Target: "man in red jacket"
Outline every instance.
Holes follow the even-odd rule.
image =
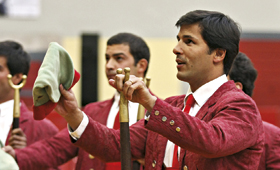
[[[20,101],[20,113],[19,128],[14,129],[10,130],[13,120],[13,110],[14,96],[15,90],[9,85],[7,76],[10,74],[12,75],[12,79],[13,84],[19,84],[22,80],[22,76],[28,74],[30,65],[30,56],[25,52],[23,48],[19,43],[12,41],[4,41],[0,43],[0,117],[1,115],[0,124],[0,140],[4,144],[9,145],[15,149],[19,150],[34,143],[43,139],[49,138],[53,136],[58,132],[58,128],[50,121],[46,119],[46,120],[40,122],[33,119],[33,113],[27,107],[23,101]]]
[[[117,75],[114,80],[109,80],[110,84],[123,93],[128,100],[139,103],[147,109],[149,118],[145,123],[143,119],[130,127],[130,137],[132,158],[137,159],[145,158],[145,170],[160,170],[164,167],[169,168],[194,170],[199,169],[257,169],[263,149],[264,141],[263,127],[261,117],[254,101],[248,96],[236,88],[233,81],[228,81],[226,76],[239,50],[240,32],[236,23],[229,17],[219,12],[200,10],[196,10],[183,15],[176,23],[180,30],[177,36],[178,44],[174,47],[173,51],[176,56],[177,68],[177,78],[191,85],[186,95],[176,96],[168,98],[164,101],[152,95],[140,79],[132,75],[128,81],[123,82],[124,75]],[[120,161],[120,131],[107,128],[85,114],[78,107],[73,92],[67,91],[60,86],[62,96],[55,110],[67,120],[74,144],[95,156],[105,161]],[[184,113],[185,107],[190,109]]]
[[[280,128],[271,124],[267,122],[263,121],[264,130],[265,136],[264,140],[265,142],[264,146],[264,150],[262,154],[258,170],[275,169],[280,169]],[[237,88],[243,90],[247,95],[252,96],[254,87],[254,83],[257,77],[257,71],[254,67],[250,59],[243,53],[239,52],[237,56],[229,73],[228,78],[229,80],[233,80],[235,83]]]
[[[64,129],[55,136],[46,140],[38,142],[15,153],[11,153],[12,156],[17,158],[18,164],[21,170],[33,170],[42,169],[50,167],[55,167],[64,163],[78,155],[76,170],[93,169],[103,170],[108,169],[120,169],[120,164],[116,163],[105,163],[72,144],[69,137],[69,133],[67,129]],[[114,78],[116,74],[116,69],[121,68],[130,67],[132,74],[144,78],[147,72],[150,56],[149,48],[143,39],[140,37],[130,33],[120,33],[113,36],[107,41],[107,45],[105,57],[106,60],[105,69],[108,80]],[[119,122],[115,122],[119,108],[120,95],[117,91],[112,98],[104,101],[96,102],[86,105],[84,109],[88,116],[99,122],[106,127],[113,129],[118,129],[117,125]],[[136,122],[137,119],[138,103],[129,102],[129,109],[130,125]]]

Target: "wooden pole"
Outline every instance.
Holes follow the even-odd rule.
[[[26,75],[23,75],[22,79],[23,79],[22,83],[21,83],[18,85],[14,85],[11,79],[12,79],[12,75],[10,74],[6,77],[8,77],[8,81],[10,86],[15,90],[14,96],[14,100],[13,117],[13,122],[12,129],[19,128],[20,109],[20,94],[19,90],[25,85],[27,77]]]
[[[145,108],[140,104],[139,104],[137,117],[137,121],[141,120],[142,119],[145,117]],[[133,161],[133,170],[139,170],[141,165],[137,160],[135,161]],[[149,88],[151,78],[149,77],[147,77],[146,80],[146,87]]]
[[[144,118],[145,114],[145,108],[141,105],[139,104],[137,117],[137,121],[138,121]],[[146,87],[149,88],[151,78],[149,77],[147,77],[146,80]]]
[[[129,128],[129,122],[128,105],[128,101],[125,97],[121,91],[120,96],[120,106],[119,111],[120,129],[120,133],[121,151],[121,170],[131,170],[132,166],[131,165],[131,152]],[[124,69],[125,75],[124,83],[125,82],[129,80],[130,72],[130,68],[127,67]],[[117,69],[117,74],[122,74],[122,70],[121,69]]]

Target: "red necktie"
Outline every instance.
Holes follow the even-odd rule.
[[[118,130],[116,129],[120,129],[120,125],[119,116],[119,110],[115,118],[113,129]]]
[[[190,94],[187,99],[186,102],[185,109],[184,107],[184,111],[187,115],[189,112],[191,107],[193,106],[195,102],[194,98],[192,94]],[[178,155],[178,146],[176,145],[175,144],[174,149],[173,158],[172,167],[175,168],[179,168]]]
[[[188,114],[190,110],[190,108],[194,105],[195,101],[195,100],[192,94],[190,94],[187,99],[186,101],[186,105],[184,109],[184,112]]]

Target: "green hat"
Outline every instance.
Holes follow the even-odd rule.
[[[55,103],[57,103],[61,95],[59,89],[59,85],[62,84],[65,89],[69,89],[72,84],[74,77],[74,67],[70,56],[64,48],[54,41],[49,44],[48,50],[45,56],[41,66],[38,72],[38,75],[35,81],[33,89],[33,98],[34,106],[38,106],[42,105],[46,103],[50,100]]]

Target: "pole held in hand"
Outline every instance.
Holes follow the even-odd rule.
[[[137,121],[138,121],[144,118],[145,114],[145,108],[140,104],[139,104],[137,117]],[[152,78],[148,77],[146,79],[146,87],[149,88],[150,83],[151,79]]]
[[[131,152],[130,143],[129,124],[129,120],[128,105],[128,101],[125,97],[121,91],[120,96],[120,106],[119,110],[120,130],[121,151],[121,170],[131,170]],[[130,67],[129,69],[128,67],[124,69],[125,75],[124,83],[125,82],[129,80],[130,72]],[[122,74],[122,69],[118,69],[117,72],[117,74]]]

